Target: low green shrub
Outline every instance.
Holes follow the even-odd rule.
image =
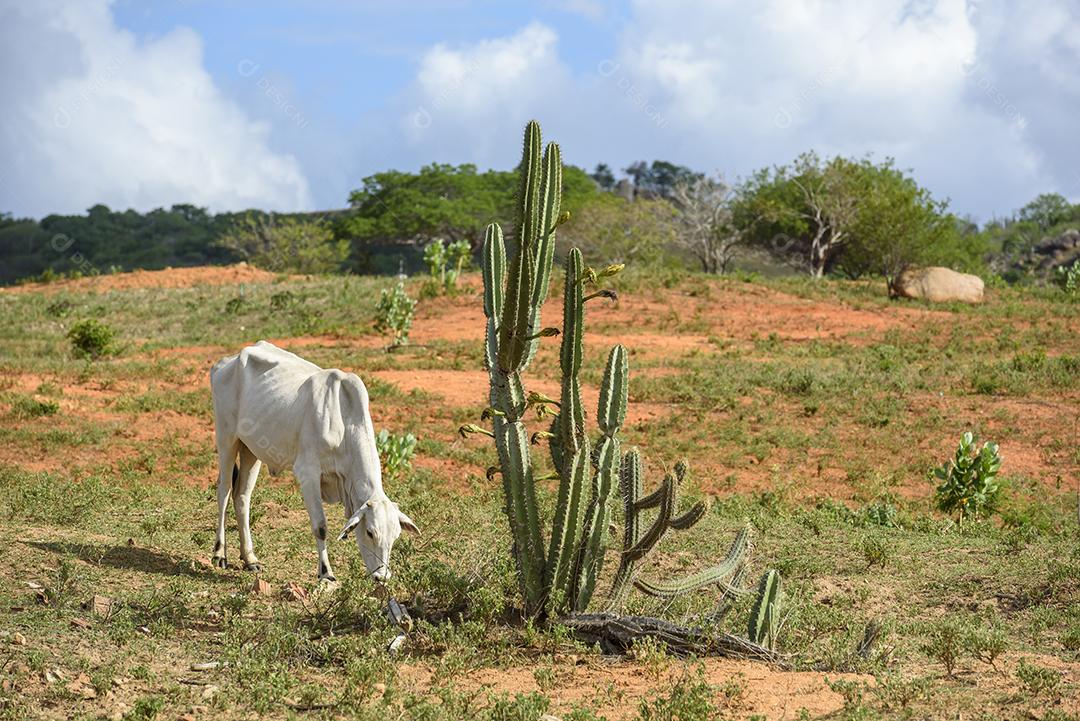
[[[672,721],[676,719],[690,721],[707,721],[718,716],[719,711],[713,701],[714,689],[706,680],[703,667],[697,666],[695,672],[685,671],[676,682],[668,695],[650,699],[642,699],[639,708],[639,721]]]
[[[997,445],[986,441],[979,451],[975,450],[973,433],[967,431],[962,437],[954,457],[933,471],[932,478],[940,481],[935,490],[934,500],[938,509],[947,514],[957,513],[961,526],[966,515],[978,518],[979,514],[992,512],[997,505],[1000,487],[995,479],[1001,466],[1001,459]]]
[[[1056,270],[1056,280],[1064,292],[1071,297],[1075,297],[1080,296],[1080,260],[1067,267],[1059,266]]]
[[[11,406],[11,415],[20,419],[28,419],[52,415],[56,414],[59,410],[59,405],[56,401],[48,400],[41,400],[28,396],[20,396],[15,397],[12,401]]]
[[[1060,684],[1062,679],[1061,672],[1031,663],[1026,658],[1022,658],[1016,670],[1016,675],[1029,693],[1036,695],[1056,690]]]
[[[417,442],[416,437],[412,434],[399,435],[390,433],[387,429],[382,429],[376,437],[376,443],[384,474],[391,478],[399,477],[402,473],[411,468],[411,460],[415,453]]]
[[[949,617],[935,623],[930,627],[925,641],[922,645],[921,649],[927,656],[943,665],[948,676],[953,676],[955,670],[960,661],[967,655],[965,645],[966,630],[958,619]]]
[[[413,320],[416,301],[409,297],[401,281],[392,290],[384,289],[376,309],[376,329],[381,332],[391,332],[391,348],[406,344]]]
[[[75,323],[67,332],[67,337],[71,342],[75,357],[95,359],[115,352],[114,344],[116,335],[115,330],[106,324],[94,319],[85,319]]]

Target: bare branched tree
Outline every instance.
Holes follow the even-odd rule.
[[[677,183],[672,191],[671,200],[678,212],[677,217],[682,230],[677,235],[676,243],[691,253],[700,262],[704,272],[721,274],[726,272],[736,249],[742,241],[742,234],[732,222],[732,188],[722,179],[703,176],[689,181],[684,180]]]
[[[858,211],[858,195],[852,191],[849,168],[835,161],[821,170],[808,164],[800,175],[792,178],[792,182],[803,194],[804,206],[800,213],[811,229],[809,263],[812,276],[816,278],[823,277],[829,263],[849,239],[849,231]]]

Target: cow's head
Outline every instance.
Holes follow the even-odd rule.
[[[350,532],[354,532],[359,551],[369,574],[377,581],[384,582],[390,579],[391,573],[389,566],[390,551],[403,529],[419,535],[419,530],[410,518],[400,511],[397,504],[384,496],[369,500],[357,509],[347,523],[339,536],[339,540],[346,538]]]

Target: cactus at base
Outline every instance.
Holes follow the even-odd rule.
[[[757,598],[750,612],[747,635],[750,640],[771,650],[775,648],[776,640],[780,625],[780,612],[782,600],[782,593],[780,575],[777,570],[770,570],[762,575],[758,585]]]
[[[748,531],[741,532],[732,545],[727,558],[719,564],[673,583],[643,581],[638,579],[639,562],[651,552],[668,532],[688,530],[704,517],[708,505],[703,502],[676,516],[679,489],[688,469],[684,461],[680,461],[672,472],[666,475],[658,488],[647,496],[641,497],[641,460],[639,451],[632,449],[624,459],[624,473],[619,487],[623,498],[625,531],[619,566],[607,602],[607,610],[612,611],[621,606],[631,586],[653,596],[670,597],[709,586],[728,583],[745,563],[749,551]],[[642,531],[640,512],[657,507],[657,514],[647,529]]]
[[[623,270],[620,264],[597,270],[587,267],[578,248],[571,249],[566,255],[562,328],[542,328],[541,309],[547,298],[554,255],[556,229],[569,215],[561,210],[562,164],[559,146],[552,142],[542,149],[539,124],[531,121],[525,129],[514,232],[504,237],[501,227],[493,222],[485,232],[482,260],[483,302],[486,324],[484,358],[491,388],[480,420],[490,424],[490,431],[468,423],[460,428],[463,438],[482,433],[494,437],[499,466],[490,468],[487,477],[501,476],[517,576],[528,616],[586,610],[594,594],[606,555],[612,496],[617,485],[623,500],[626,530],[610,598],[620,601],[633,584],[638,567],[669,530],[688,530],[704,517],[709,507],[703,502],[679,513],[678,491],[687,469],[679,463],[652,495],[642,496],[641,457],[636,449],[622,454],[618,434],[626,418],[629,380],[628,353],[620,344],[611,349],[601,386],[597,417],[600,435],[593,444],[586,429],[579,374],[582,366],[585,305],[590,299],[618,298],[615,292],[597,284]],[[526,389],[523,375],[543,338],[561,336],[559,400]],[[741,536],[723,563],[674,584],[640,582],[639,586],[662,594],[719,583],[731,564],[739,566],[747,545]],[[537,501],[536,483],[550,478],[558,480],[558,495],[546,542]],[[534,467],[531,449],[543,439],[548,439],[553,473]],[[529,435],[524,422],[531,408],[541,420],[554,415],[550,424]],[[646,526],[638,515],[656,508],[656,517]]]
[[[745,567],[749,550],[749,528],[744,528],[738,533],[725,558],[721,563],[689,575],[680,580],[667,582],[634,579],[634,587],[648,595],[665,598],[671,598],[681,594],[698,590],[714,585],[719,586],[726,592],[737,594],[742,592],[735,582],[741,571]],[[676,528],[675,519],[671,519],[671,527]]]

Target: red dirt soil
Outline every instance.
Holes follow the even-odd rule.
[[[749,714],[759,714],[771,719],[797,719],[804,707],[811,718],[823,718],[843,708],[843,698],[827,686],[824,673],[780,671],[761,663],[709,657],[702,661],[706,681],[713,686],[732,689],[732,696],[716,695],[713,700],[726,706],[724,711],[743,719]],[[663,693],[664,681],[669,684],[677,680],[683,664],[673,663],[671,668],[656,675],[640,663],[627,660],[579,662],[568,667],[562,664],[557,667],[555,685],[545,692],[551,697],[556,715],[577,706],[588,706],[612,721],[637,718],[639,701]],[[533,673],[534,667],[476,669],[456,681],[457,691],[472,691],[487,688],[512,694],[540,691]],[[431,673],[426,667],[406,666],[399,670],[407,680],[422,687],[430,684]],[[868,681],[873,679],[852,674],[829,674],[829,680],[839,679]]]
[[[588,307],[589,324],[598,331],[586,334],[587,351],[599,354],[618,341],[631,347],[631,372],[637,377],[676,372],[673,362],[689,354],[714,354],[727,344],[745,345],[773,334],[790,341],[821,339],[860,344],[879,340],[885,331],[952,317],[949,313],[894,305],[859,310],[842,303],[805,299],[751,284],[716,281],[696,297],[677,291],[626,294],[617,305],[593,300]],[[176,384],[119,381],[104,389],[32,373],[7,379],[9,389],[31,394],[44,380],[63,386],[62,418],[8,421],[4,425],[63,424],[65,418],[117,428],[104,442],[50,453],[13,443],[0,450],[0,462],[11,462],[33,471],[112,466],[138,455],[137,446],[171,439],[212,449],[212,422],[175,413],[134,415],[116,412],[111,404],[122,395],[138,395],[152,386],[163,391],[205,389],[210,365],[237,348],[201,346],[151,350],[148,359],[164,357],[180,361],[182,379]],[[930,392],[904,397],[909,412],[935,412],[982,425],[988,435],[1002,437],[1001,449],[1010,473],[1026,474],[1057,490],[1068,480],[1069,450],[1050,446],[1041,429],[1066,421],[1077,424],[1078,398],[1069,395],[1052,399],[942,397]],[[488,380],[483,369],[401,369],[366,372],[359,367],[359,375],[389,382],[404,391],[418,389],[440,396],[443,402],[418,412],[430,415],[439,439],[456,443],[453,424],[445,424],[447,408],[482,408]],[[273,281],[279,276],[242,264],[225,267],[167,269],[17,287],[3,292],[52,292],[64,289],[118,290],[145,287],[180,287],[202,284]],[[448,341],[482,343],[484,322],[476,277],[468,277],[461,295],[420,304],[411,337],[416,346]],[[785,466],[788,451],[779,447],[760,463],[748,456],[739,468],[710,463],[710,454],[691,461],[703,490],[712,493],[761,491],[778,483],[776,468]],[[853,490],[841,459],[811,449],[808,464],[820,470],[807,480],[814,493],[849,499]],[[386,341],[376,336],[347,337],[324,335],[271,340],[302,355],[305,348],[378,348]],[[638,402],[630,404],[628,426],[664,418],[676,410],[671,404]],[[951,456],[954,438],[925,439],[910,448],[910,461]],[[560,393],[557,378],[532,375],[529,387],[555,397]],[[377,424],[391,427],[400,414],[390,401],[372,410]],[[542,346],[537,364],[554,373],[557,341]],[[454,488],[467,489],[466,477],[483,471],[460,463],[454,467]],[[924,496],[930,488],[921,479],[894,490],[907,497]],[[858,452],[861,431],[852,423],[835,429]],[[545,307],[544,321],[555,324],[561,320],[561,302],[557,295]],[[445,476],[448,464],[439,459],[418,459],[418,465]],[[805,417],[795,407],[791,423],[803,431],[810,430],[817,421]],[[584,387],[585,407],[592,413],[597,403],[597,388]],[[710,420],[724,423],[723,413]]]
[[[138,270],[131,272],[94,276],[48,283],[34,283],[0,288],[0,293],[20,294],[24,293],[95,292],[149,288],[184,288],[205,285],[223,285],[243,283],[255,284],[271,282],[279,278],[279,274],[259,269],[242,262],[231,266],[207,266],[183,268],[168,268],[161,270]]]

